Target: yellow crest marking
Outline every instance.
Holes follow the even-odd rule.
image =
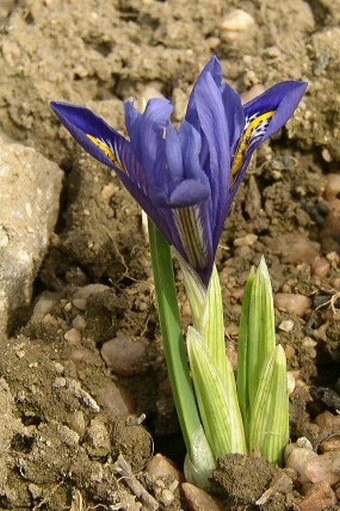
[[[232,185],[238,173],[241,170],[246,153],[251,143],[256,137],[264,135],[266,129],[271,119],[274,115],[276,111],[270,111],[259,115],[255,114],[254,116],[250,117],[246,125],[237,150],[234,159],[231,171],[231,175]]]
[[[87,134],[87,137],[102,150],[109,159],[123,172],[125,172],[125,170],[115,151],[113,149],[108,143],[101,139],[90,134]]]

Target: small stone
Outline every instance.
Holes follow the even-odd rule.
[[[316,257],[319,257],[321,252],[321,247],[319,243],[313,241],[301,234],[297,233],[291,234],[290,233],[279,236],[274,239],[270,237],[265,237],[263,241],[271,250],[280,255],[288,262],[296,265],[304,263],[312,265]]]
[[[294,444],[290,444],[286,447],[285,452],[285,466],[292,469],[296,471],[299,480],[302,485],[310,481],[305,472],[307,463],[319,456],[312,450],[308,448],[302,447],[298,447],[296,443]]]
[[[298,294],[281,293],[277,293],[274,300],[275,306],[277,309],[291,313],[296,315],[302,318],[311,308],[312,302],[310,298],[304,295]]]
[[[160,502],[165,506],[163,507],[168,507],[171,505],[175,498],[173,494],[169,489],[165,488],[166,489],[163,489],[159,498]]]
[[[330,163],[332,160],[332,156],[330,152],[327,148],[323,148],[321,152],[322,158],[328,163]]]
[[[96,294],[101,293],[110,289],[110,287],[103,284],[97,283],[95,284],[90,284],[86,286],[80,288],[74,293],[73,298],[74,299],[81,299],[86,300],[91,296]]]
[[[146,468],[146,472],[157,480],[158,479],[169,477],[169,476],[181,482],[184,481],[184,476],[173,462],[163,455],[158,453],[149,461]]]
[[[77,314],[73,320],[72,321],[72,326],[77,329],[81,331],[85,329],[86,327],[86,321],[82,315]]]
[[[312,269],[313,275],[317,277],[322,278],[326,277],[330,269],[330,264],[325,257],[317,257],[314,261],[312,265]]]
[[[85,311],[87,306],[87,300],[82,298],[74,298],[72,301],[73,305],[78,309],[82,311]]]
[[[340,451],[340,434],[338,434],[327,439],[320,443],[319,448],[320,452],[325,453],[325,452],[336,451]]]
[[[327,481],[331,485],[337,484],[340,478],[340,451],[330,451],[319,455],[308,463],[305,468],[305,475],[311,482],[315,483],[319,483],[323,481]]]
[[[326,184],[324,192],[324,197],[329,201],[339,198],[340,188],[340,173],[334,174],[336,173],[331,173],[327,175],[327,177]]]
[[[213,497],[203,490],[197,487],[192,484],[186,482],[182,484],[182,488],[184,495],[189,507],[193,511],[221,511],[225,508],[223,503],[216,498]]]
[[[62,388],[66,387],[67,382],[65,377],[56,377],[54,381],[53,386],[55,388]]]
[[[280,330],[288,333],[292,331],[294,327],[294,321],[289,319],[290,320],[285,320],[280,323],[278,327],[279,329]]]
[[[76,344],[81,342],[82,337],[81,333],[78,329],[74,328],[69,329],[64,335],[64,339],[70,343],[72,345]]]
[[[117,187],[112,182],[104,186],[101,192],[101,194],[105,202],[109,202],[111,198],[114,194],[116,190]]]
[[[43,492],[41,487],[33,483],[31,483],[28,485],[28,489],[31,494],[33,499],[35,500],[39,498],[41,498]]]
[[[290,371],[287,374],[287,384],[288,394],[291,395],[294,391],[296,386],[296,382],[294,374]]]
[[[329,509],[333,506],[336,505],[337,501],[335,494],[330,485],[326,480],[312,486],[308,493],[302,500],[298,502],[298,507],[299,511],[323,511]]]
[[[109,433],[105,425],[102,421],[102,418],[99,416],[91,420],[86,436],[86,439],[89,445],[89,449],[91,454],[97,456],[104,456],[109,453],[111,448],[110,437]]]
[[[145,369],[146,356],[149,345],[145,339],[139,338],[133,339],[121,336],[110,340],[104,343],[101,349],[101,355],[107,365],[111,369],[113,373],[119,376],[131,376],[139,373]]]
[[[286,345],[285,349],[284,349],[287,360],[288,360],[292,359],[295,356],[296,352],[295,348],[294,347],[290,345]]]
[[[255,21],[253,17],[242,9],[234,9],[227,14],[222,21],[221,26],[222,30],[227,31],[245,31],[250,29],[255,23]]]
[[[319,455],[313,451],[310,447],[301,446],[301,440],[300,442],[300,446],[298,442],[288,445],[285,451],[286,467],[294,469],[298,475],[298,480],[304,485],[307,483],[318,483],[325,481],[332,485],[336,484],[340,478],[340,451],[327,452]]]
[[[80,439],[84,437],[86,429],[86,423],[83,411],[82,410],[78,410],[71,413],[69,414],[67,418],[67,422],[69,427],[79,435]]]
[[[249,234],[245,236],[244,237],[236,238],[233,243],[233,244],[235,247],[246,246],[250,246],[254,244],[257,241],[258,237],[258,236],[253,234]]]
[[[188,300],[185,300],[181,307],[181,316],[184,326],[186,327],[190,325],[192,321],[192,316],[190,304]]]
[[[105,406],[107,412],[113,420],[121,417],[125,417],[130,414],[134,413],[135,408],[133,399],[131,395],[127,389],[120,387],[113,381],[103,386],[98,389],[96,395],[101,405]]]

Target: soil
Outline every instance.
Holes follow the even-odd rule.
[[[278,3],[256,0],[170,0],[165,2],[150,0],[6,0],[0,8],[0,125],[6,136],[34,148],[61,166],[65,173],[59,218],[48,252],[35,283],[31,306],[13,316],[10,335],[0,343],[1,456],[0,465],[0,509],[69,509],[153,509],[146,496],[156,498],[160,509],[179,510],[189,506],[177,487],[170,502],[166,502],[144,469],[157,451],[169,457],[182,468],[184,449],[169,388],[155,306],[147,239],[140,210],[111,172],[78,149],[49,109],[48,100],[63,100],[87,105],[106,118],[115,128],[124,131],[123,100],[162,93],[175,103],[175,123],[183,117],[187,97],[198,73],[214,52],[221,59],[226,79],[242,94],[258,84],[268,86],[285,79],[303,79],[309,82],[309,92],[294,118],[279,136],[259,150],[227,221],[217,259],[223,287],[229,354],[235,353],[243,287],[250,269],[264,253],[270,270],[274,293],[294,293],[310,297],[309,307],[301,315],[276,309],[278,341],[284,346],[296,389],[291,395],[291,440],[305,435],[316,450],[321,441],[334,433],[331,418],[339,412],[339,366],[340,358],[339,189],[331,199],[330,179],[339,170],[339,108],[340,64],[339,9],[330,0],[289,0]],[[252,458],[246,460],[222,459],[214,479],[228,494],[224,509],[259,509],[255,504],[279,469]],[[112,339],[132,349],[121,368],[105,358],[102,347]],[[288,487],[264,509],[289,510],[302,498],[298,488]],[[226,30],[225,17],[237,8],[251,15],[254,22],[245,30]],[[127,478],[135,479],[145,489],[143,497],[123,482]],[[132,472],[124,478],[116,463],[121,454]],[[179,294],[184,310],[186,303],[178,269]],[[164,479],[163,488],[170,489],[170,482]],[[238,480],[246,489],[242,496]]]

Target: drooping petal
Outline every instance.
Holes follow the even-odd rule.
[[[306,91],[307,87],[307,83],[299,81],[285,81],[275,85],[245,105],[244,109],[246,117],[249,118],[255,114],[262,115],[267,112],[275,112],[268,126],[260,143],[262,143],[283,127],[292,116],[294,112]]]
[[[128,147],[129,143],[122,135],[112,128],[100,117],[95,114],[89,109],[63,102],[53,102],[49,103],[53,110],[63,124],[86,151],[103,163],[119,172],[125,173],[127,170],[121,160],[120,153],[129,151]]]
[[[293,114],[305,92],[307,84],[303,82],[291,81],[287,81],[275,85],[259,96],[255,98],[244,106],[245,120],[245,124],[232,164],[231,172],[230,191],[228,195],[228,204],[232,202],[240,185],[243,180],[252,155],[259,146],[285,125]]]
[[[157,226],[161,229],[164,235],[171,244],[173,241],[163,214],[158,209],[150,199],[148,192],[148,185],[146,172],[137,160],[132,149],[130,142],[126,140],[123,136],[109,126],[101,117],[96,115],[89,109],[62,102],[52,102],[51,107],[62,123],[69,131],[85,150],[101,162],[115,170],[124,185],[135,199],[146,212]]]

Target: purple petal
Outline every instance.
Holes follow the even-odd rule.
[[[131,143],[135,154],[142,166],[146,169],[152,169],[157,157],[158,148],[160,141],[164,136],[164,129],[170,124],[170,116],[174,108],[168,100],[161,98],[156,98],[149,101],[145,110],[142,114],[138,112],[131,102],[125,102],[125,115],[126,123]]]
[[[179,183],[183,178],[184,174],[182,152],[179,138],[177,133],[173,126],[169,125],[166,131],[166,142],[165,146],[167,165],[167,177],[171,182],[175,183]]]
[[[208,63],[203,69],[200,74],[195,84],[189,101],[185,118],[191,125],[195,127],[198,132],[200,128],[200,125],[197,112],[196,97],[196,89],[205,78],[208,74],[212,77],[217,87],[221,89],[222,77],[222,70],[221,65],[217,57],[213,56]]]
[[[228,125],[229,137],[229,146],[231,155],[233,155],[235,151],[237,143],[239,139],[244,128],[245,122],[245,115],[240,96],[232,87],[227,84],[225,84],[223,88],[222,97],[223,105],[224,105],[226,121]]]
[[[178,136],[181,147],[182,155],[184,163],[185,178],[191,178],[198,179],[203,182],[208,183],[208,179],[201,166],[200,161],[200,153],[202,144],[200,135],[192,125],[186,121],[183,121],[178,132]]]
[[[51,102],[50,106],[62,123],[87,152],[88,152],[100,161],[110,167],[121,172],[125,171],[122,167],[117,151],[118,146],[122,147],[129,144],[127,140],[120,134],[112,128],[101,118],[88,109],[71,104],[62,102]]]
[[[144,170],[134,155],[130,142],[125,139],[121,134],[112,128],[99,116],[95,114],[89,109],[66,103],[60,102],[52,102],[51,107],[63,124],[85,150],[102,163],[114,169],[121,178],[123,174],[127,174],[132,181],[145,192],[147,188],[147,177]]]
[[[263,113],[273,111],[276,113],[275,114],[270,122],[266,131],[260,143],[262,143],[283,127],[292,116],[294,112],[306,91],[307,83],[298,81],[286,81],[275,85],[256,98],[244,105],[244,109],[245,113],[248,118],[257,113]]]
[[[208,184],[204,184],[192,179],[188,179],[183,181],[175,188],[171,194],[170,199],[168,203],[171,207],[175,208],[182,207],[186,207],[198,204],[203,201],[210,197],[210,188]]]

